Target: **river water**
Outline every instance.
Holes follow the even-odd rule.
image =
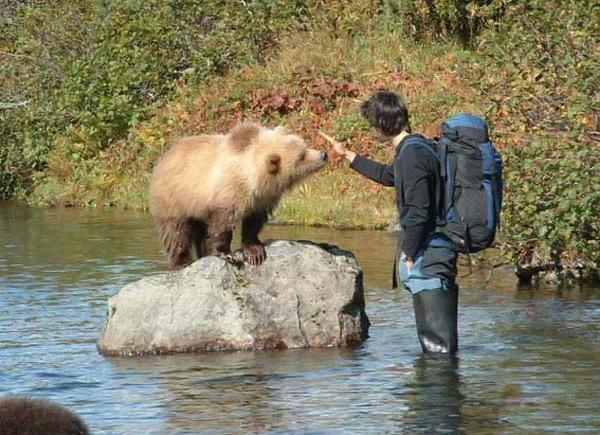
[[[45,398],[63,405],[80,415],[94,433],[379,433],[448,432],[453,433],[600,432],[600,288],[579,287],[518,289],[510,269],[479,269],[470,275],[462,267],[459,324],[461,350],[455,359],[423,357],[417,341],[410,297],[405,292],[390,289],[390,269],[396,239],[382,232],[340,231],[318,228],[267,226],[262,238],[306,239],[331,243],[355,252],[365,275],[367,312],[371,321],[370,338],[357,348],[163,356],[136,359],[104,358],[97,353],[95,345],[105,318],[107,298],[126,284],[147,275],[164,271],[166,266],[149,216],[129,211],[95,211],[64,209],[36,210],[0,202],[0,396],[11,394]]]

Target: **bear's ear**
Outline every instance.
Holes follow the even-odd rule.
[[[250,122],[244,122],[233,129],[230,134],[229,140],[235,149],[240,151],[246,148],[251,142],[255,138],[259,135],[260,131],[260,125]]]
[[[279,172],[280,168],[281,158],[279,155],[275,154],[270,154],[267,158],[267,169],[268,173],[272,175],[276,175]]]

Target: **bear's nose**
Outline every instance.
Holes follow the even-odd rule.
[[[327,161],[328,157],[328,155],[326,151],[321,151],[321,158],[323,161]]]

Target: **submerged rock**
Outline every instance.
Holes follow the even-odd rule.
[[[517,263],[515,271],[520,285],[524,285],[528,286],[535,282],[555,286],[559,286],[566,283],[570,285],[577,284],[590,283],[595,284],[600,283],[600,269],[587,266],[584,260],[578,259],[573,260],[564,258],[557,262],[545,260],[533,250],[526,258],[522,259]]]
[[[330,245],[319,245],[308,242],[274,241],[266,245],[267,260],[259,267],[246,266],[238,268],[218,257],[204,257],[183,270],[151,276],[128,285],[108,301],[108,317],[97,346],[101,354],[128,356],[150,354],[231,350],[252,350],[344,346],[363,340],[367,336],[369,321],[365,312],[362,273],[353,254]]]

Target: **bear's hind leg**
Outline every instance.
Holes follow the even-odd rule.
[[[237,267],[241,267],[244,263],[234,255],[231,250],[231,243],[233,234],[233,230],[227,230],[222,232],[215,234],[207,239],[208,241],[209,249],[211,250],[211,254],[219,257],[223,259],[233,265]]]
[[[207,228],[206,251],[209,253],[206,255],[212,255],[219,256],[232,263],[237,265],[236,262],[231,254],[231,244],[233,235],[234,219],[233,213],[224,210],[222,211],[213,211],[208,220]]]
[[[197,219],[191,220],[192,232],[192,241],[195,252],[197,258],[201,258],[210,255],[208,243],[208,227],[205,221]]]
[[[178,220],[170,219],[158,223],[159,229],[165,252],[169,260],[171,269],[179,269],[185,267],[193,262],[191,247],[192,226],[190,221],[181,219]]]
[[[214,233],[209,237],[209,227],[205,221],[197,219],[192,221],[192,240],[197,258],[200,258],[211,255],[219,256],[234,265],[239,267],[243,264],[231,254],[231,244],[233,233],[232,229]],[[213,231],[219,231],[219,229],[212,227]]]
[[[266,251],[261,241],[259,240],[258,235],[264,225],[268,219],[268,213],[264,212],[256,212],[243,218],[242,223],[242,247],[245,260],[252,265],[260,265],[266,260]]]
[[[219,255],[223,256],[226,255],[231,254],[231,243],[233,234],[232,230],[219,231],[217,228],[212,234],[209,228],[209,235],[207,241],[207,249],[210,255]]]

